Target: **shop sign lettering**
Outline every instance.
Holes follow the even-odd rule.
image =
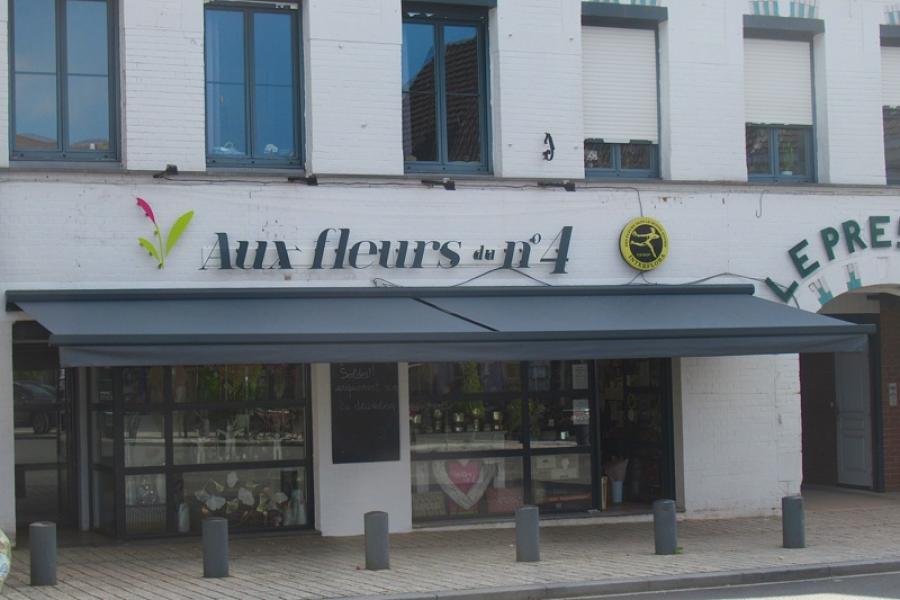
[[[788,250],[788,255],[798,275],[798,280],[791,281],[789,285],[781,285],[766,277],[766,284],[783,302],[788,303],[794,296],[801,282],[815,273],[825,264],[835,260],[839,255],[851,255],[869,248],[875,249],[896,247],[900,249],[900,241],[896,242],[889,238],[888,230],[891,222],[891,216],[870,216],[867,221],[846,220],[837,226],[825,227],[819,231],[817,237],[801,240]],[[862,282],[856,281],[856,287]]]
[[[505,241],[498,244],[483,243],[467,244],[459,240],[354,240],[350,228],[329,228],[321,231],[312,245],[305,247],[284,241],[232,241],[227,233],[218,232],[213,246],[203,251],[201,270],[288,270],[297,269],[330,270],[382,268],[387,269],[416,269],[433,268],[448,269],[463,266],[481,266],[505,269],[524,269],[544,265],[549,266],[553,274],[565,274],[573,231],[573,226],[565,226],[551,237],[536,233],[524,240]]]

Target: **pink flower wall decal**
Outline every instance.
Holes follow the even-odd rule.
[[[137,197],[137,205],[143,210],[145,214],[151,221],[155,225],[157,225],[156,221],[155,216],[151,207],[143,198]]]

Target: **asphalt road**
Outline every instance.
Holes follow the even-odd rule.
[[[658,592],[604,596],[592,596],[579,600],[616,600],[722,600],[755,598],[771,600],[801,598],[805,600],[870,599],[900,599],[900,572],[887,574],[866,575],[785,583],[764,584],[695,590]]]

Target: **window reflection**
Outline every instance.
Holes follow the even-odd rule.
[[[279,409],[257,408],[237,411],[212,410],[176,411],[174,415],[173,436],[175,464],[204,464],[225,462],[291,460],[305,458],[305,411],[301,409]]]
[[[782,175],[797,176],[803,176],[807,175],[806,137],[806,131],[799,129],[781,129],[778,131],[779,171]]]
[[[886,168],[887,179],[891,184],[900,181],[900,108],[883,107],[884,131],[884,137]]]
[[[770,134],[768,128],[747,126],[746,131],[746,149],[748,172],[751,174],[767,174],[771,173],[770,143]]]
[[[18,159],[33,152],[48,152],[108,153],[112,146],[110,92],[112,81],[110,57],[110,19],[108,2],[101,0],[14,0],[12,4],[13,64],[12,82],[14,90],[13,102],[14,126],[13,152],[21,152]],[[58,44],[64,39],[63,63],[57,64]]]
[[[244,43],[244,13],[234,11],[207,9],[205,15],[206,85],[208,153],[213,155],[242,156],[247,154],[245,92],[246,79],[244,69],[243,47]]]
[[[422,14],[412,13],[415,18],[403,22],[402,99],[404,158],[406,162],[467,163],[483,164],[483,93],[481,80],[482,72],[482,31],[479,25],[448,24],[438,21],[428,23]]]
[[[299,157],[297,142],[299,103],[296,80],[297,63],[296,10],[255,10],[252,6],[232,8],[207,8],[205,15],[206,100],[207,104],[207,152],[211,159],[245,159],[252,164],[262,161],[291,162]]]

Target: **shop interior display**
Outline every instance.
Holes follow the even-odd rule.
[[[410,366],[410,430],[412,455],[413,517],[417,521],[508,515],[527,502],[540,505],[542,512],[573,512],[632,504],[645,504],[661,496],[665,484],[667,435],[664,430],[666,419],[667,383],[663,376],[664,360],[627,361],[560,361],[414,364]],[[609,479],[601,490],[601,475]]]
[[[198,532],[202,519],[211,516],[226,517],[233,529],[262,529],[309,526],[307,471],[308,467],[309,411],[308,367],[297,365],[242,365],[234,366],[97,369],[94,376],[95,401],[92,405],[94,479],[98,501],[105,504],[112,517],[98,516],[102,528],[124,536]],[[120,478],[124,497],[117,506],[114,478]],[[117,448],[121,448],[122,468],[116,465]]]

